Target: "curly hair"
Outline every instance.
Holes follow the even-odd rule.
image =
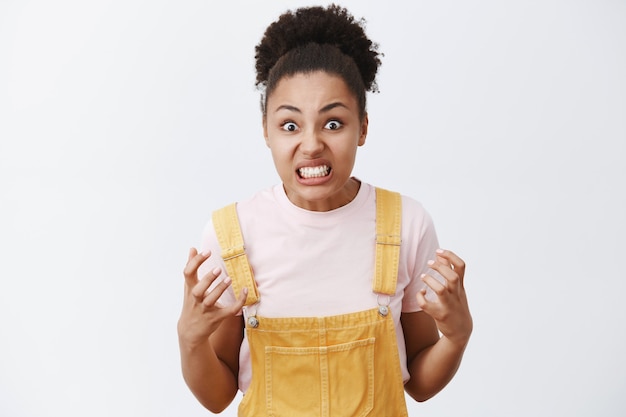
[[[365,91],[379,92],[375,79],[377,71],[381,63],[377,45],[366,36],[364,29],[365,20],[357,21],[345,8],[332,4],[325,8],[316,6],[301,8],[283,13],[277,20],[268,26],[260,43],[255,47],[256,73],[256,85],[265,91],[262,98],[262,109],[264,116],[267,98],[273,91],[278,83],[283,77],[320,70],[341,76],[359,101],[361,115],[365,114]]]

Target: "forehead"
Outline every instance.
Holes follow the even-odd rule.
[[[316,71],[309,73],[299,73],[281,78],[274,90],[268,98],[268,101],[274,98],[280,98],[289,97],[293,98],[302,97],[311,98],[311,96],[330,96],[345,97],[350,96],[354,101],[356,99],[346,83],[340,76],[322,71]]]
[[[339,101],[351,107],[356,106],[357,100],[345,81],[340,76],[322,71],[317,71],[309,73],[299,73],[292,75],[283,77],[277,84],[275,88],[268,98],[268,108],[273,104],[280,105],[282,101],[300,102],[309,105],[326,103],[330,101]]]

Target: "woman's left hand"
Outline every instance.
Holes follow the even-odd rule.
[[[473,327],[473,321],[469,309],[464,284],[465,262],[450,250],[437,250],[436,259],[429,262],[429,266],[432,270],[436,271],[446,280],[443,284],[430,275],[422,275],[423,282],[436,294],[437,298],[431,301],[426,298],[427,287],[417,294],[417,300],[423,311],[434,319],[439,330],[445,337],[455,344],[464,348],[468,343]]]

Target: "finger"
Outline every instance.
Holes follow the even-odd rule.
[[[221,273],[221,268],[216,267],[205,275],[192,289],[192,294],[198,303],[203,302],[207,291],[215,280]]]
[[[219,299],[231,284],[231,278],[227,276],[208,293],[205,293],[202,303],[206,309],[216,306]]]
[[[451,266],[449,260],[442,256],[441,256],[439,252],[438,253],[437,251],[436,260],[436,261],[444,265]],[[441,249],[437,250],[439,251]]]
[[[421,280],[438,296],[442,295],[446,290],[446,286],[430,275],[426,274],[422,274],[421,276]]]
[[[245,286],[241,291],[240,296],[237,302],[229,308],[229,312],[231,315],[235,315],[239,313],[245,304],[247,299],[248,290]]]
[[[416,295],[418,306],[423,310],[424,310],[429,302],[426,297],[427,289],[423,287]]]
[[[189,262],[193,257],[197,255],[198,252],[197,251],[193,246],[189,251],[188,258],[187,262],[189,263]]]
[[[421,289],[416,295],[417,301],[419,306],[423,312],[434,318],[438,313],[441,304],[434,300],[430,300],[426,288]]]
[[[198,282],[197,273],[198,268],[204,261],[210,257],[211,253],[209,250],[199,254],[195,248],[191,248],[189,252],[187,264],[185,266],[183,273],[186,283],[191,287],[195,286]]]
[[[461,281],[461,284],[463,284],[463,280],[464,278],[466,265],[464,261],[460,257],[450,250],[439,249],[436,251],[438,256],[448,260],[453,267],[454,270],[458,275]]]
[[[439,273],[444,280],[448,289],[452,291],[458,286],[460,281],[458,275],[452,267],[441,263],[437,261],[430,260],[427,265],[433,270]]]

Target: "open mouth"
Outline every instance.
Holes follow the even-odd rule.
[[[298,169],[297,172],[300,178],[306,179],[315,178],[319,178],[324,177],[329,175],[331,171],[330,167],[326,165],[320,165],[322,166],[308,167],[303,167]]]

